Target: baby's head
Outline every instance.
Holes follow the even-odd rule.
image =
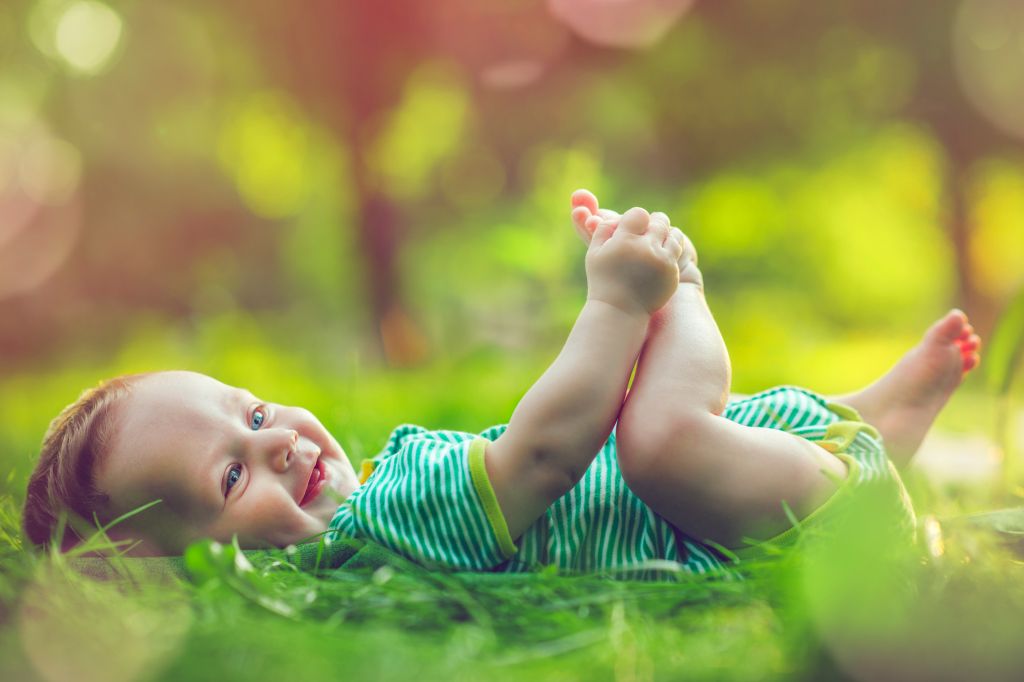
[[[325,531],[337,505],[359,485],[354,470],[339,444],[308,410],[262,402],[250,393],[193,372],[174,371],[118,377],[86,392],[53,421],[43,443],[40,460],[29,481],[24,517],[26,536],[37,545],[49,544],[63,512],[91,521],[94,514],[103,524],[158,498],[162,502],[119,524],[116,536],[142,539],[144,552],[175,553],[194,540],[208,536],[225,542],[236,534],[243,546],[285,546]]]

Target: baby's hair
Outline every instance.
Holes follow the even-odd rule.
[[[108,496],[95,486],[95,470],[110,446],[113,430],[113,407],[145,373],[115,377],[83,392],[75,402],[67,406],[50,424],[43,441],[39,461],[29,480],[23,516],[24,531],[29,541],[38,546],[47,546],[56,539],[65,548],[80,539],[73,526],[76,517],[90,523],[94,515],[101,514],[109,502]],[[65,518],[71,523],[69,529],[75,531],[62,538],[54,537]]]

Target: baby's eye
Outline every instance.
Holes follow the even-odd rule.
[[[250,428],[253,430],[258,430],[263,424],[266,418],[266,416],[262,407],[255,409],[250,420]]]
[[[241,472],[241,464],[233,464],[229,469],[225,481],[225,497],[229,494],[234,485],[240,480]]]

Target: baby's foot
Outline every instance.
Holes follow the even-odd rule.
[[[962,311],[952,310],[930,327],[918,345],[913,348],[883,377],[859,392],[835,399],[858,410],[864,419],[880,431],[893,462],[900,466],[906,464],[917,450],[931,425],[967,372],[975,368],[980,363],[980,339]]]
[[[583,241],[589,245],[596,227],[606,220],[617,224],[621,217],[619,213],[606,209],[600,209],[596,196],[587,190],[583,189],[574,192],[572,196],[572,223]],[[666,213],[654,212],[649,215],[652,222],[662,222],[670,228],[670,238],[676,239],[682,248],[678,263],[681,283],[686,282],[703,286],[702,274],[697,266],[697,252],[692,242],[680,229],[671,227],[671,223]]]

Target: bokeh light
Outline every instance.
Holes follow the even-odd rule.
[[[979,290],[998,299],[1008,296],[1024,286],[1024,167],[1005,161],[992,161],[974,171],[970,191],[970,219],[971,233],[969,247],[970,264]]]
[[[45,91],[44,78],[38,73],[26,69],[18,78],[11,74],[0,73],[0,137],[14,138],[16,129],[28,126],[35,120]]]
[[[239,193],[249,208],[258,215],[269,218],[280,218],[296,214],[307,197],[309,161],[309,137],[306,123],[294,104],[285,94],[273,90],[253,94],[237,104],[225,122],[220,138],[218,152],[222,166],[234,180]]]
[[[835,160],[803,182],[794,194],[809,258],[808,268],[817,269],[821,290],[830,309],[853,320],[867,308],[879,319],[897,320],[927,314],[943,306],[955,289],[952,266],[955,258],[941,226],[939,197],[942,191],[941,158],[928,137],[917,130],[895,126]]]
[[[480,74],[480,78],[483,85],[496,89],[512,89],[524,87],[538,80],[543,74],[545,70],[545,64],[541,61],[536,59],[523,58],[502,61],[483,68]]]
[[[411,199],[422,195],[426,191],[436,167],[456,151],[464,138],[470,116],[468,93],[456,70],[441,63],[428,63],[416,70],[408,80],[402,100],[398,106],[387,115],[382,129],[371,150],[369,164],[388,192],[396,197]]]
[[[29,37],[34,46],[43,54],[54,59],[59,59],[56,43],[57,28],[61,19],[72,3],[70,0],[37,0],[30,10],[27,19],[27,26]]]
[[[37,124],[19,127],[0,125],[0,299],[32,290],[46,280],[63,264],[70,253],[79,231],[80,217],[77,204],[72,200],[78,188],[81,171],[81,159],[78,150],[69,143],[54,136],[43,126]]]
[[[547,0],[551,13],[583,39],[602,46],[621,48],[639,48],[648,47],[656,43],[693,4],[693,0]]]
[[[78,185],[81,171],[81,159],[77,149],[67,142],[43,133],[26,136],[18,171],[18,180],[21,188],[27,196],[41,204],[62,204],[72,196]]]
[[[953,29],[953,52],[959,80],[969,99],[985,117],[1002,130],[1019,137],[1024,137],[1024,4],[1016,0],[966,0],[961,4]]]
[[[483,87],[498,90],[522,88],[535,82],[563,59],[566,48],[571,44],[571,31],[559,21],[553,21],[545,0],[516,0],[512,2],[481,2],[477,0],[446,0],[431,5],[428,30],[434,33],[444,55],[454,59],[469,72],[475,73]],[[451,26],[460,26],[460,31],[452,33]]]
[[[71,4],[61,16],[56,26],[55,43],[57,52],[74,71],[89,75],[101,72],[108,66],[120,41],[122,30],[122,21],[119,15],[107,5],[91,0],[83,0]]]
[[[32,8],[28,16],[27,27],[30,40],[41,53],[64,64],[73,72],[85,75],[94,75],[100,73],[110,66],[121,42],[123,23],[119,14],[108,5],[92,0],[38,0]]]

